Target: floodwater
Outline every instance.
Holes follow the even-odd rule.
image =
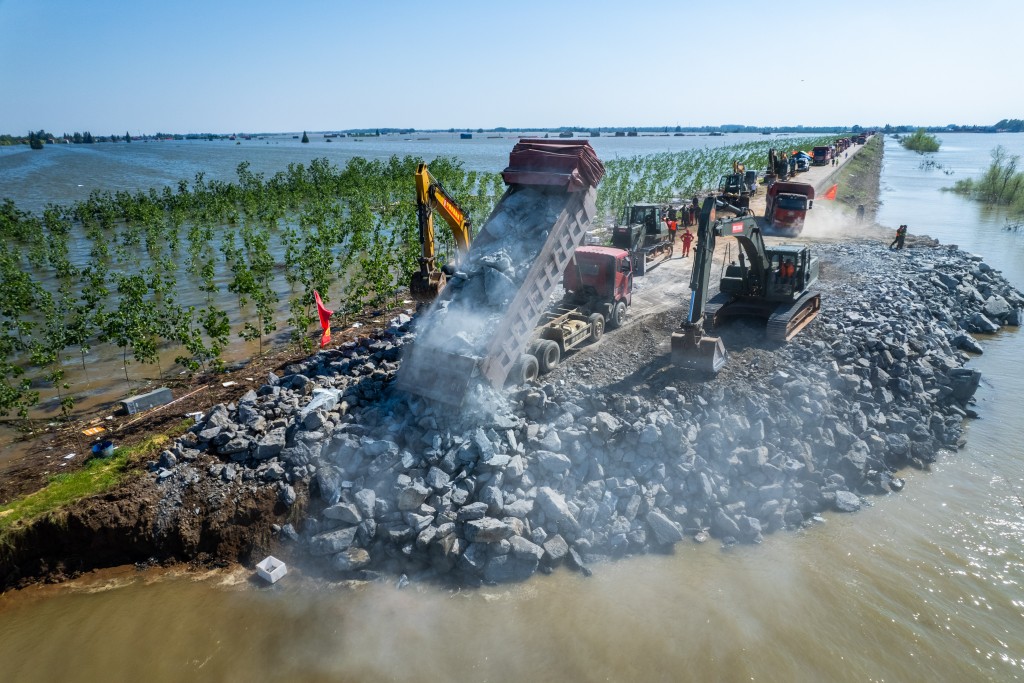
[[[181,179],[191,182],[197,173],[203,172],[207,181],[237,182],[236,167],[245,160],[250,163],[250,172],[270,177],[291,163],[308,165],[314,159],[325,158],[340,168],[355,156],[378,161],[409,155],[421,157],[428,162],[440,156],[459,158],[467,171],[499,172],[507,165],[508,155],[517,140],[529,133],[475,134],[470,140],[461,140],[458,133],[415,133],[403,136],[326,138],[314,133],[306,145],[286,134],[242,141],[214,140],[158,141],[84,145],[48,145],[41,153],[24,146],[0,147],[0,199],[11,197],[21,209],[39,212],[47,203],[69,204],[86,199],[93,190],[132,191],[176,185]],[[756,134],[729,134],[718,136],[667,133],[659,135],[647,134],[635,137],[585,137],[602,160],[662,152],[675,152],[773,139],[784,140],[802,136],[783,134],[769,137]]]
[[[764,544],[723,551],[715,545],[680,544],[673,555],[629,558],[597,566],[591,579],[566,571],[535,577],[523,585],[451,593],[415,584],[399,590],[390,585],[352,587],[311,585],[292,573],[271,589],[255,585],[244,570],[197,576],[115,570],[61,587],[42,587],[0,596],[0,672],[10,681],[216,681],[239,680],[344,681],[470,680],[477,681],[739,681],[1003,681],[1024,679],[1024,467],[1020,444],[1024,374],[1017,371],[1022,337],[1012,330],[984,340],[985,353],[970,364],[984,373],[966,449],[941,457],[930,472],[908,471],[904,492],[871,499],[873,506],[853,515],[826,514],[825,523],[802,532],[770,534]],[[1024,154],[1024,136],[942,135],[943,149],[932,158],[955,172],[919,167],[921,158],[887,141],[879,221],[892,227],[901,223],[982,255],[1020,288],[1024,286],[1024,235],[1005,229],[1005,217],[939,190],[959,177],[980,174],[995,143]]]

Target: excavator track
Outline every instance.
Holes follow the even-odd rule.
[[[809,291],[792,303],[778,308],[769,318],[766,331],[766,335],[768,339],[782,342],[789,341],[818,315],[821,303],[820,294],[816,291]]]
[[[718,317],[719,311],[727,304],[733,301],[734,297],[720,292],[705,303],[704,314],[704,324],[706,329],[711,330],[715,329],[719,322]]]

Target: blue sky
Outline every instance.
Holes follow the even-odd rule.
[[[588,2],[405,2],[180,0],[164,3],[147,0],[0,0],[0,134],[44,128],[52,132],[266,132],[381,127],[414,128],[703,125],[991,124],[1003,118],[1024,118],[1018,31],[1024,26],[1024,4],[1018,0],[846,2],[822,0],[687,2],[682,1]]]

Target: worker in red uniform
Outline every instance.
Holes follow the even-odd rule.
[[[693,239],[693,235],[687,228],[682,235],[682,258],[687,258],[689,255],[691,246]]]
[[[677,221],[670,218],[666,220],[669,233],[671,244],[675,245],[674,244],[676,240],[677,228]]]

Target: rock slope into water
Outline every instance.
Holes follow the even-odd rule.
[[[738,323],[721,331],[731,354],[726,369],[714,380],[689,376],[668,365],[668,337],[679,315],[669,314],[633,322],[561,366],[544,385],[523,387],[504,396],[480,392],[460,412],[391,390],[403,346],[415,339],[414,322],[403,315],[378,336],[319,353],[231,405],[217,405],[151,468],[164,493],[159,519],[168,529],[193,512],[181,503],[190,489],[201,489],[208,506],[226,505],[244,491],[273,492],[280,510],[292,510],[293,522],[276,528],[285,555],[314,561],[343,577],[397,576],[442,577],[464,584],[518,580],[562,564],[583,570],[602,557],[667,550],[710,535],[724,544],[758,542],[770,531],[798,528],[823,511],[856,512],[867,496],[901,490],[900,468],[928,466],[942,450],[960,447],[979,373],[963,366],[981,347],[972,335],[1018,325],[1024,297],[980,259],[946,246],[891,252],[876,245],[818,245],[823,264],[821,316],[789,345],[764,343],[758,327]]]

